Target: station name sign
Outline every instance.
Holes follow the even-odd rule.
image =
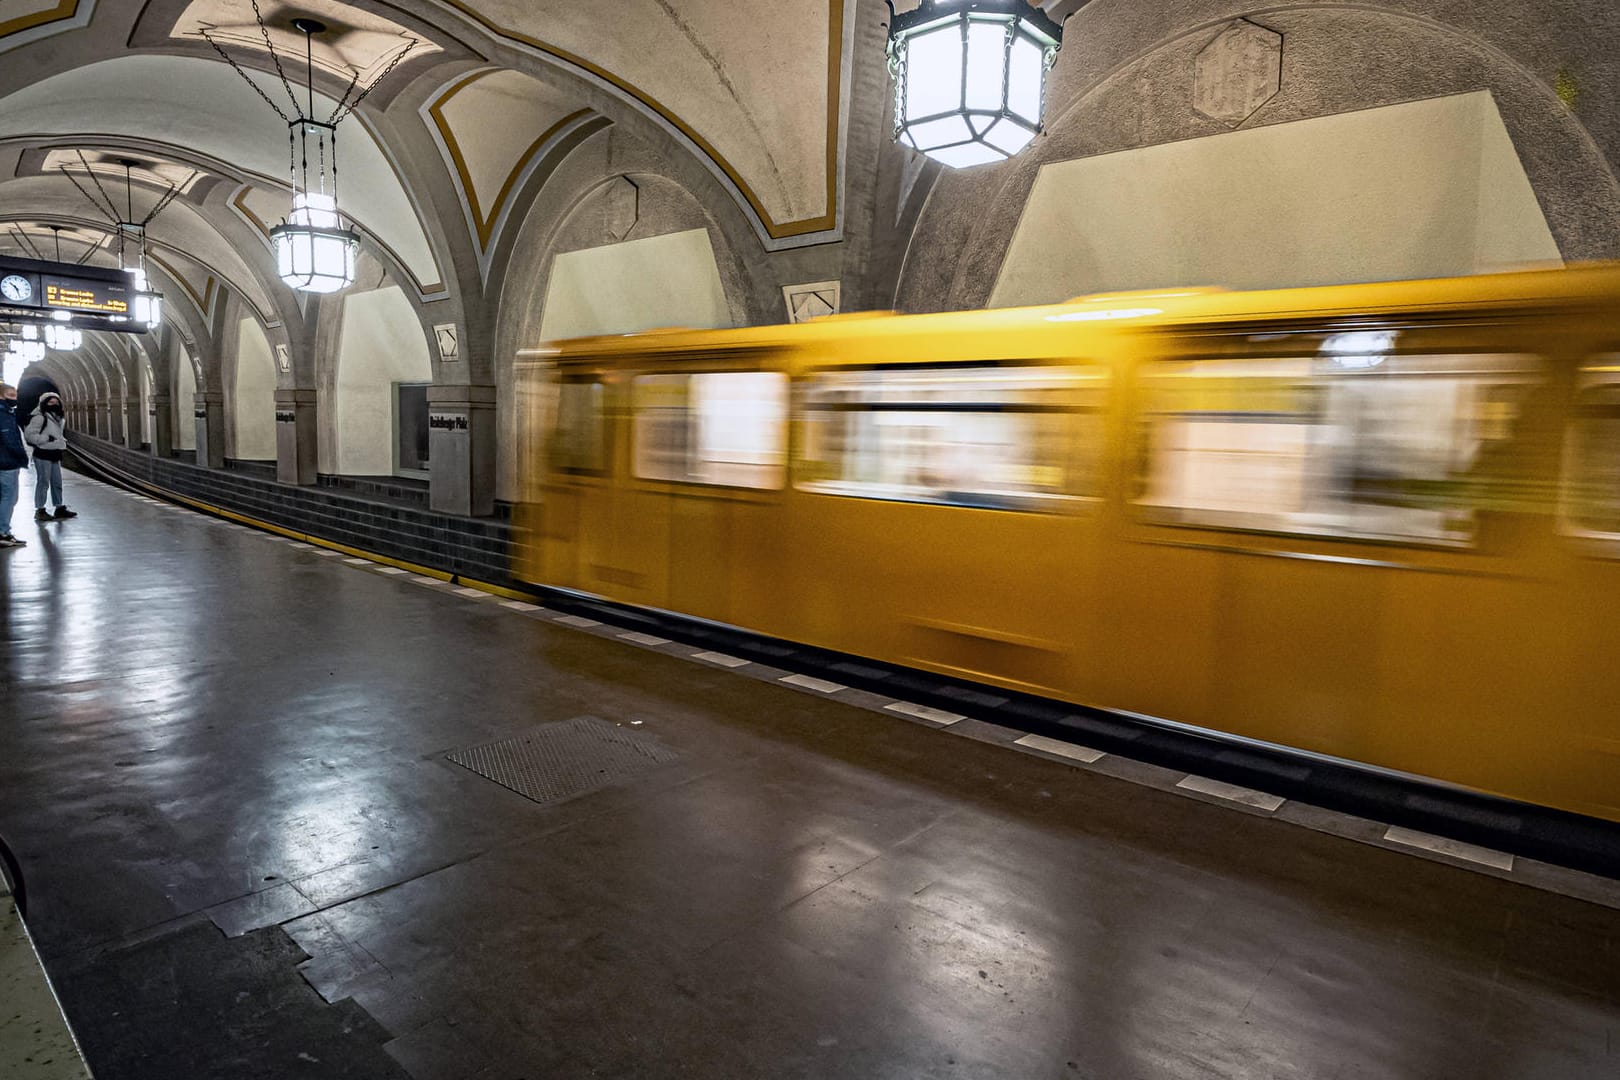
[[[130,309],[129,286],[106,281],[42,275],[43,307],[117,315],[127,315]]]

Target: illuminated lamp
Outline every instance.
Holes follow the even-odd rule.
[[[289,119],[289,145],[298,149],[292,160],[293,207],[286,220],[270,231],[279,278],[293,290],[315,293],[334,293],[354,283],[358,234],[344,226],[337,209],[337,112],[328,122],[314,120],[312,36],[326,31],[326,25],[314,19],[296,18],[291,26],[306,37],[306,90],[308,97],[308,114]],[[311,141],[319,166],[315,184],[310,184]],[[325,166],[330,156],[330,175]]]
[[[56,351],[73,351],[79,349],[82,345],[82,335],[80,331],[71,327],[52,323],[45,326],[43,332],[45,345],[50,349]]]
[[[955,169],[1003,161],[1024,149],[1041,129],[1047,75],[1061,44],[1062,28],[1024,0],[923,0],[917,9],[897,15],[890,0],[891,17],[888,58],[895,85],[895,140]]]
[[[316,293],[332,293],[347,287],[354,281],[358,239],[354,231],[343,227],[336,209],[335,195],[295,191],[292,210],[286,222],[271,229],[271,235],[278,273],[283,282],[295,290]]]
[[[130,317],[136,322],[154,330],[161,326],[163,294],[150,289],[148,279],[144,269],[138,268],[127,271],[132,275],[134,286],[130,309]]]
[[[288,126],[292,207],[286,219],[270,231],[278,277],[292,289],[312,293],[333,293],[354,283],[358,234],[344,224],[337,200],[337,127],[420,42],[409,37],[368,87],[360,88],[358,73],[327,119],[317,120],[313,92],[313,36],[327,32],[326,24],[303,16],[291,20],[292,28],[306,37],[306,105],[300,105],[271,43],[271,36],[256,2],[253,9],[263,38],[293,108],[291,117],[255,83],[205,27],[199,34],[281,118]],[[310,161],[317,162],[313,183]]]

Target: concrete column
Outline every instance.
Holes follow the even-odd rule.
[[[142,443],[143,429],[139,394],[129,396],[124,399],[124,441],[126,446],[132,449],[139,449]]]
[[[111,440],[111,401],[104,397],[95,399],[95,420],[94,429],[97,437],[103,440]]]
[[[107,436],[108,440],[114,443],[124,443],[124,409],[122,397],[109,397],[106,403],[106,411],[108,432]]]
[[[196,427],[196,464],[212,468],[223,468],[225,457],[225,404],[223,392],[198,392],[194,399],[194,415]]]
[[[429,430],[430,506],[435,511],[469,516],[488,516],[494,512],[496,468],[496,390],[494,386],[438,385],[428,388]]]
[[[153,439],[150,451],[153,455],[162,458],[173,457],[173,425],[172,402],[169,394],[154,392],[150,399],[150,408],[153,419]]]
[[[277,453],[277,480],[283,483],[310,485],[316,484],[318,464],[317,392],[314,388],[279,389],[275,392]]]

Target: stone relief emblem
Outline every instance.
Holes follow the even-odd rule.
[[[622,175],[610,181],[603,195],[603,206],[605,233],[611,242],[620,242],[626,239],[639,221],[639,187],[627,177]]]
[[[1196,57],[1193,96],[1194,109],[1202,115],[1236,127],[1279,92],[1283,36],[1247,20],[1238,20],[1219,33]]]
[[[801,323],[813,318],[839,313],[842,287],[840,281],[825,281],[782,287],[790,323]]]

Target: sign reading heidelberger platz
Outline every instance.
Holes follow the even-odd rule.
[[[77,328],[141,334],[149,328],[130,317],[136,290],[132,274],[126,271],[67,263],[0,257],[0,322],[48,322],[70,317]]]

